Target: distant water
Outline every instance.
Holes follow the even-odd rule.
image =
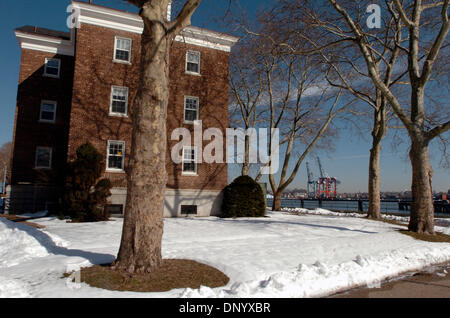
[[[358,201],[345,201],[322,201],[322,206],[321,208],[329,210],[338,211],[350,211],[354,212],[358,211]],[[397,202],[381,202],[381,213],[402,215],[409,216],[410,211],[400,210]],[[301,208],[301,200],[291,199],[282,199],[281,206],[284,207],[296,208]],[[320,207],[318,201],[314,201],[304,200],[304,209],[315,209]],[[368,212],[368,201],[363,201],[363,208],[364,212]],[[449,214],[441,213],[435,213],[436,216],[450,216]],[[269,208],[272,204],[272,199],[267,199],[267,205]]]

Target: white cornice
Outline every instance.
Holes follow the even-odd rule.
[[[89,4],[88,3],[72,1],[72,7],[79,13],[78,22],[124,31],[141,34],[143,31],[143,23],[141,17],[135,14]]]
[[[142,34],[143,30],[143,21],[139,15],[99,6],[86,3],[73,1],[72,5],[79,13],[79,22],[99,26],[133,33]],[[230,52],[231,48],[238,40],[238,38],[232,36],[193,27],[187,27],[182,33],[181,35],[176,37],[175,40],[189,44]]]
[[[63,55],[74,56],[74,44],[70,41],[42,35],[32,34],[27,33],[19,31],[15,31],[15,34],[20,44],[21,48],[46,52]]]

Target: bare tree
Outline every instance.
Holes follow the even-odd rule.
[[[305,40],[310,44],[313,49],[318,49],[317,53],[327,65],[328,69],[325,75],[328,84],[334,87],[347,90],[355,97],[372,108],[373,115],[372,120],[372,146],[370,150],[369,165],[368,190],[369,197],[368,218],[381,219],[380,176],[381,143],[388,130],[388,123],[392,118],[393,114],[385,96],[381,92],[373,83],[365,67],[365,61],[355,52],[356,48],[347,44],[329,47],[322,47],[318,40],[323,41],[322,34],[318,33],[316,27],[319,22],[314,12],[309,11],[308,6],[296,3],[288,3],[281,9],[284,13],[287,9],[290,13],[288,21],[301,19],[309,22],[304,30],[295,30],[293,35]],[[383,49],[379,55],[372,53],[374,62],[378,65],[382,79],[386,86],[393,88],[406,73],[396,74],[395,69],[400,59],[401,51],[399,47],[391,44],[402,42],[401,35],[401,24],[392,17],[386,21],[386,30],[378,30],[376,39],[383,42]],[[374,31],[370,33],[364,32],[366,41],[370,42]]]
[[[9,172],[10,170],[10,163],[11,157],[12,145],[11,141],[3,144],[0,148],[0,181],[2,184],[7,177],[8,170]]]
[[[264,74],[261,69],[257,60],[257,55],[255,47],[257,43],[248,38],[247,40],[241,40],[239,45],[232,54],[231,59],[231,74],[230,78],[231,98],[231,122],[237,126],[242,127],[247,131],[250,128],[256,128],[257,124],[263,120],[263,116],[266,109],[262,104],[264,95]],[[250,142],[251,136],[245,133],[244,148],[244,154],[238,154],[243,156],[243,161],[241,169],[241,175],[248,175],[251,167],[250,158]]]
[[[129,0],[128,2],[137,6],[144,23],[144,28],[141,40],[141,63],[139,87],[133,106],[133,124],[131,153],[130,160],[127,170],[127,190],[126,209],[120,249],[114,267],[131,273],[152,271],[162,263],[161,246],[163,226],[164,196],[167,178],[165,161],[166,157],[166,126],[167,108],[169,93],[169,64],[170,48],[175,36],[190,24],[192,15],[202,0],[186,0],[180,12],[174,20],[168,22],[167,15],[167,10],[170,0]]]
[[[411,143],[409,155],[412,166],[412,190],[413,202],[409,226],[409,230],[421,233],[434,234],[434,212],[431,183],[432,177],[432,170],[429,159],[428,144],[434,139],[450,129],[450,122],[447,115],[441,122],[426,120],[430,116],[424,101],[426,87],[430,82],[434,67],[442,49],[448,48],[447,37],[450,26],[448,18],[448,10],[449,0],[437,1],[408,0],[402,2],[398,0],[384,0],[387,12],[391,16],[396,35],[387,43],[375,33],[365,32],[368,28],[366,24],[365,9],[360,7],[361,3],[347,0],[326,0],[319,3],[308,1],[315,23],[315,27],[323,33],[324,37],[319,48],[312,48],[308,53],[315,53],[326,48],[331,48],[348,42],[358,49],[358,55],[364,59],[367,71],[376,88],[392,108],[407,131]],[[383,80],[383,66],[376,62],[378,58],[384,58],[382,54],[384,49],[391,50],[400,50],[405,56],[405,72],[409,78],[407,82],[410,93],[409,103],[403,103],[397,92]],[[448,61],[448,49],[441,53]]]
[[[270,173],[268,177],[274,196],[272,210],[281,210],[281,194],[293,181],[302,163],[311,150],[319,145],[319,141],[323,139],[333,119],[345,110],[346,106],[340,105],[341,90],[332,88],[324,82],[322,63],[314,56],[287,54],[274,38],[281,40],[284,33],[279,31],[279,25],[270,12],[260,18],[262,24],[260,32],[245,31],[254,37],[256,45],[251,46],[257,62],[258,74],[262,74],[262,77],[258,77],[258,83],[263,86],[262,92],[258,91],[261,100],[260,104],[267,109],[262,118],[266,121],[263,125],[271,129],[279,129],[281,138],[280,143],[284,149],[277,149],[282,153],[281,168],[279,173]],[[271,134],[269,138],[270,144],[268,149],[273,149]],[[256,177],[258,181],[262,176],[260,172]],[[266,166],[274,164],[269,161]]]
[[[346,108],[338,105],[341,95],[341,91],[333,95],[329,92],[330,88],[322,86],[319,70],[320,66],[308,57],[290,56],[283,56],[281,59],[282,67],[287,86],[275,88],[272,82],[273,78],[269,72],[267,76],[267,81],[269,96],[269,124],[271,129],[280,128],[282,135],[281,145],[285,145],[283,157],[281,161],[281,170],[278,183],[273,173],[269,174],[269,181],[274,195],[272,209],[278,212],[281,208],[281,195],[293,181],[301,165],[306,157],[324,135],[333,119]],[[293,169],[288,168],[293,163]],[[300,152],[301,145],[305,146]]]
[[[410,158],[412,166],[412,190],[413,202],[409,226],[409,230],[416,232],[434,234],[434,211],[431,182],[432,178],[432,169],[430,164],[428,146],[430,141],[444,132],[450,130],[450,120],[432,127],[426,127],[425,122],[425,110],[424,95],[426,86],[430,79],[433,69],[433,65],[446,39],[450,26],[448,15],[449,0],[441,1],[426,1],[417,0],[401,3],[400,0],[387,1],[390,14],[405,26],[408,40],[408,47],[404,47],[400,41],[396,41],[395,45],[405,52],[408,58],[408,71],[411,90],[410,107],[403,106],[393,91],[382,80],[379,67],[373,58],[374,46],[367,42],[362,35],[361,27],[349,14],[346,9],[335,0],[327,0],[331,5],[345,20],[366,62],[369,73],[375,85],[386,98],[407,130],[411,141]],[[420,20],[426,10],[434,10],[441,22],[434,27],[438,30],[437,34],[420,35],[423,24]],[[424,62],[420,64],[420,57],[421,51],[425,51],[426,58]],[[429,41],[430,36],[434,39]]]

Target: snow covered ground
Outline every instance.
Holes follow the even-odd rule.
[[[220,269],[230,277],[230,284],[221,288],[179,289],[164,293],[140,293],[108,291],[70,282],[61,278],[64,273],[87,265],[113,262],[119,247],[122,225],[121,218],[109,222],[72,224],[49,217],[32,221],[45,226],[42,230],[0,219],[0,297],[316,297],[328,295],[355,286],[376,286],[380,281],[407,271],[416,270],[428,265],[450,261],[450,244],[419,241],[397,232],[398,226],[364,219],[355,215],[336,213],[324,210],[301,211],[301,215],[270,211],[267,218],[249,219],[192,218],[165,219],[165,229],[163,241],[163,257],[168,258],[181,258],[197,260]],[[450,234],[448,222],[446,227],[437,227],[436,230]]]

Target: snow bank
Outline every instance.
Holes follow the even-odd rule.
[[[450,261],[450,245],[442,248],[433,248],[429,247],[414,251],[402,251],[398,250],[385,253],[376,257],[363,257],[359,255],[352,261],[334,265],[318,261],[312,265],[299,264],[297,271],[275,273],[264,279],[241,283],[236,283],[229,289],[213,289],[205,287],[196,290],[190,289],[185,290],[178,296],[187,298],[196,297],[262,297],[289,297],[318,297],[336,293],[359,286],[378,287],[382,281],[410,271],[418,270],[430,264],[436,264]]]
[[[0,276],[0,298],[25,298],[30,297],[30,295],[27,290],[27,286],[19,281],[5,278]]]
[[[366,214],[351,212],[336,212],[320,208],[317,208],[313,210],[311,210],[303,208],[282,208],[282,211],[287,212],[291,212],[304,214],[317,215],[331,216],[350,217],[357,217],[362,218],[366,216]]]
[[[32,234],[38,234],[38,231],[28,226],[12,222],[4,218],[0,218],[0,268],[15,266],[27,260],[37,257],[44,257],[49,254],[47,250],[39,239],[40,235],[37,236]]]

